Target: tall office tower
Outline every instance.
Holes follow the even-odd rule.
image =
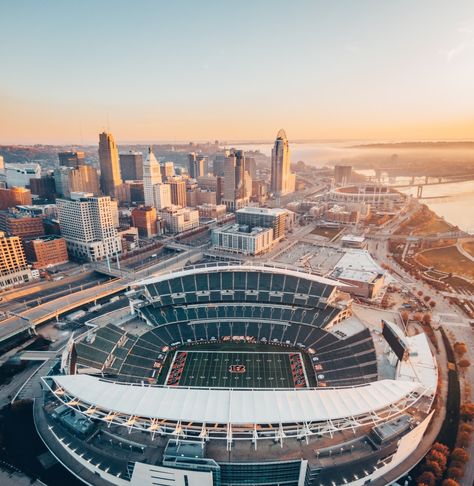
[[[272,152],[271,163],[271,191],[274,195],[279,196],[294,192],[295,188],[295,175],[290,172],[290,151],[287,137],[285,132],[282,128],[278,133]]]
[[[161,170],[162,178],[164,178],[173,177],[175,174],[175,170],[174,163],[171,161],[167,161],[162,164],[161,165]]]
[[[94,197],[91,193],[72,193],[70,199],[56,199],[59,221],[62,235],[66,240],[69,254],[79,260],[96,261],[115,256],[121,252],[121,243],[114,223],[112,202],[109,196]]]
[[[32,272],[28,267],[23,247],[22,246],[20,237],[16,236],[10,237],[6,237],[4,233],[0,231],[0,289],[4,289],[10,287],[27,282],[32,280]]]
[[[351,180],[352,174],[352,166],[346,165],[335,165],[334,170],[335,184],[344,186],[348,184]]]
[[[202,176],[206,175],[206,157],[202,155],[193,152],[188,154],[188,170],[190,177],[195,179]]]
[[[228,155],[225,160],[224,167],[224,179],[223,196],[222,201],[226,206],[229,211],[234,211],[247,205],[251,194],[251,179],[245,167],[245,157],[242,150],[237,150]]]
[[[248,172],[252,180],[255,180],[257,177],[256,162],[254,157],[246,157],[246,169]]]
[[[143,154],[140,152],[136,152],[130,151],[128,152],[119,154],[120,165],[121,177],[123,181],[136,180],[141,180],[143,177]]]
[[[60,166],[73,167],[77,168],[79,166],[85,165],[85,155],[83,151],[68,151],[66,152],[62,152],[58,153],[59,162]]]
[[[177,178],[169,179],[169,183],[171,191],[171,203],[174,205],[184,207],[186,206],[186,184],[184,180]]]
[[[37,196],[42,199],[53,201],[56,192],[55,181],[54,177],[49,174],[38,178],[34,178],[30,179],[30,189],[31,193]]]
[[[216,154],[216,155],[213,162],[213,175],[217,177],[222,176],[224,176],[225,170],[225,166],[226,158],[230,155],[230,151],[226,150],[224,153],[220,154]]]
[[[101,174],[100,179],[100,187],[104,195],[114,197],[115,195],[115,187],[121,184],[122,180],[121,179],[119,159],[118,150],[113,137],[110,133],[103,132],[99,136],[99,158]]]
[[[68,198],[72,192],[86,192],[98,195],[100,191],[98,174],[95,168],[87,165],[83,165],[76,168],[70,167],[59,167],[54,170],[54,180],[57,194]],[[120,186],[119,184],[116,188]]]
[[[150,147],[149,146],[148,153],[146,159],[143,164],[143,176],[144,192],[145,206],[154,206],[154,185],[162,182],[162,179],[160,166]]]
[[[154,205],[156,209],[162,209],[171,206],[172,202],[171,201],[171,188],[170,184],[158,183],[153,186],[154,194]]]

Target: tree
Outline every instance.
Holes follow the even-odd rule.
[[[464,473],[464,471],[462,468],[456,467],[449,467],[447,471],[447,474],[448,478],[454,479],[458,479],[463,477]]]
[[[469,459],[469,453],[463,449],[461,448],[455,448],[452,452],[450,458],[454,461],[458,461],[463,463],[467,463]]]
[[[470,361],[466,359],[463,359],[459,361],[458,365],[462,368],[468,368],[470,365]]]
[[[458,435],[458,442],[461,447],[468,447],[471,441],[471,436],[469,432],[460,432]]]
[[[429,471],[424,471],[418,478],[417,483],[419,486],[423,485],[430,486],[435,486],[436,482],[436,479],[433,473]]]
[[[401,314],[401,317],[404,323],[407,324],[409,317],[409,313],[407,311],[403,311]]]
[[[461,418],[468,421],[472,420],[474,417],[474,404],[469,402],[461,406]]]
[[[428,471],[433,473],[436,479],[439,480],[442,478],[444,470],[442,466],[437,462],[435,461],[427,460],[423,467],[424,471]]]
[[[427,454],[426,459],[428,461],[432,461],[436,462],[441,466],[443,470],[446,468],[447,460],[447,456],[441,452],[436,450],[432,450]]]
[[[430,314],[424,314],[423,319],[423,324],[427,325],[427,326],[431,325],[432,319]]]
[[[462,356],[467,352],[467,348],[465,343],[463,342],[456,342],[454,345],[454,349],[457,355]]]
[[[417,312],[417,314],[416,312],[413,318],[414,320],[420,323],[423,321],[423,315],[421,313]]]
[[[435,442],[432,446],[431,450],[435,450],[440,452],[446,456],[448,456],[450,451],[448,447],[444,444],[437,442]]]
[[[471,424],[467,423],[461,423],[459,427],[459,431],[462,432],[466,432],[471,435],[474,430],[474,428]]]
[[[431,300],[430,296],[426,295],[423,297],[424,302],[426,302],[426,303],[430,301]]]
[[[419,290],[417,293],[417,294],[419,297],[423,296],[423,291]]]
[[[434,308],[436,306],[436,302],[432,301],[429,303],[429,304],[431,308]]]
[[[453,479],[446,479],[442,482],[442,486],[460,486],[458,482]]]

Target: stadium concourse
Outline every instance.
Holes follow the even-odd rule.
[[[139,282],[129,294],[131,312],[145,323],[148,331],[137,334],[110,323],[69,342],[58,366],[44,379],[44,399],[35,404],[35,423],[46,423],[48,427],[38,427],[44,441],[62,462],[88,484],[233,485],[323,485],[383,483],[388,474],[414,452],[430,421],[437,382],[437,367],[424,334],[409,338],[395,323],[383,322],[383,333],[368,329],[352,312],[351,301],[344,284],[291,267],[244,264],[199,265]]]

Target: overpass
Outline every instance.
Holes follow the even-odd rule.
[[[14,314],[10,312],[10,317],[0,322],[0,343],[26,331],[34,331],[35,327],[50,320],[59,318],[59,316],[66,314],[90,303],[96,303],[97,300],[122,292],[127,289],[129,282],[123,279],[116,279],[105,283],[50,301],[19,313]]]

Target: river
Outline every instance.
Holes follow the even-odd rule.
[[[474,235],[474,181],[463,182],[429,186],[423,187],[423,202],[431,209],[451,223]],[[291,157],[292,162],[303,161],[308,164],[318,166],[333,165],[347,158],[368,153],[363,149],[355,149],[349,147],[358,143],[353,141],[349,142],[319,143],[314,142],[306,143],[290,143]],[[236,147],[245,150],[259,150],[267,156],[271,155],[272,144],[245,144]],[[407,178],[398,178],[385,181],[390,184],[406,182]],[[416,195],[416,188],[401,189],[408,194]],[[373,171],[358,171],[367,175],[375,175]]]

